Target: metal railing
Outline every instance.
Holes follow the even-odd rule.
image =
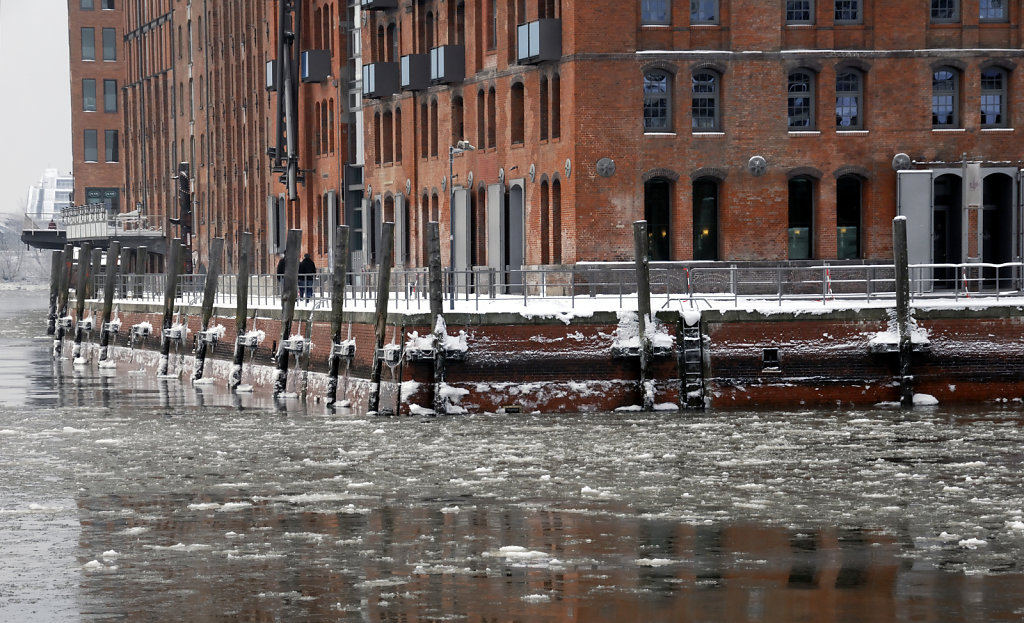
[[[688,304],[691,308],[729,304],[737,307],[741,301],[770,300],[781,306],[785,301],[824,305],[841,300],[895,299],[895,270],[893,264],[821,264],[817,265],[771,264],[730,265],[722,263],[693,264],[653,263],[650,270],[651,297],[655,305]],[[604,299],[606,306],[620,308],[637,297],[636,271],[632,264],[617,263],[500,270],[481,268],[443,273],[443,297],[454,291],[457,302],[479,310],[496,302],[527,307],[542,301],[565,300],[572,309],[583,299]],[[1024,294],[1024,263],[1017,262],[998,264],[983,263],[910,265],[912,299],[997,299]],[[389,291],[389,303],[393,310],[422,311],[429,309],[428,273],[425,268],[393,269]],[[118,299],[163,302],[166,276],[162,274],[119,275],[115,292]],[[368,306],[376,303],[378,275],[374,270],[348,273],[345,292],[346,306]],[[299,279],[299,306],[315,309],[331,307],[331,274],[319,273]],[[280,283],[277,275],[260,274],[249,277],[248,306],[280,307]],[[205,274],[179,276],[177,300],[184,304],[201,304],[205,285]],[[237,275],[229,274],[220,277],[215,304],[234,305],[237,288]],[[98,275],[94,292],[102,292],[104,276]]]

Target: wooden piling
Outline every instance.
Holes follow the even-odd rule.
[[[68,316],[69,294],[74,258],[74,247],[70,244],[66,244],[61,255],[61,266],[58,291],[57,318],[58,322],[56,327],[53,348],[53,354],[54,358],[61,357],[64,338],[66,330],[63,319]]]
[[[432,221],[427,224],[428,246],[428,283],[430,307],[430,316],[433,323],[434,345],[434,386],[433,407],[435,415],[445,415],[447,411],[447,401],[444,396],[443,390],[445,385],[446,363],[445,341],[447,334],[446,324],[443,318],[442,268],[439,223]]]
[[[336,227],[332,279],[332,306],[331,311],[332,345],[331,353],[329,357],[329,376],[326,400],[328,406],[334,405],[337,400],[338,376],[341,358],[338,353],[338,349],[341,343],[341,334],[343,323],[345,292],[349,262],[349,242],[350,230],[347,225]]]
[[[643,411],[653,411],[654,405],[654,398],[653,381],[648,381],[650,360],[652,356],[652,349],[651,342],[646,333],[646,321],[651,312],[650,292],[649,257],[649,248],[648,225],[646,221],[635,221],[634,226],[634,248],[637,280],[639,348],[640,362],[640,388]]]
[[[58,304],[63,263],[62,260],[62,252],[54,249],[51,253],[51,265],[50,282],[48,314],[47,335],[54,335],[56,331],[56,323],[58,311]]]
[[[213,314],[213,307],[217,292],[223,254],[224,238],[218,237],[211,240],[209,252],[209,265],[205,280],[200,323],[200,330],[205,333],[209,328],[209,324]],[[200,333],[197,337],[196,355],[192,380],[195,381],[203,378],[208,343],[202,337],[206,334]]]
[[[382,229],[382,251],[380,258],[375,318],[375,343],[373,365],[370,381],[370,392],[368,408],[368,412],[377,412],[379,408],[380,390],[383,362],[380,356],[383,348],[386,335],[387,312],[394,247],[394,222],[384,222]]]
[[[273,394],[276,397],[286,391],[289,362],[289,354],[284,345],[291,335],[291,327],[297,295],[298,266],[302,234],[302,229],[293,229],[288,231],[285,258],[285,272],[281,297],[282,305],[281,336],[277,346],[276,355],[276,371]]]
[[[174,238],[170,243],[169,256],[166,266],[166,276],[164,300],[164,311],[161,334],[161,354],[158,372],[158,376],[166,376],[168,372],[170,341],[169,333],[172,327],[174,305],[177,289],[177,284],[181,262],[180,258],[182,251],[181,238]]]
[[[134,267],[135,278],[134,289],[134,297],[141,298],[143,291],[145,275],[148,270],[148,251],[145,245],[136,247]]]
[[[907,225],[906,216],[898,216],[893,219],[893,238],[896,298],[896,314],[899,339],[899,372],[900,402],[903,407],[913,407],[913,379],[911,372],[912,341],[910,331],[910,294]]]
[[[238,270],[236,290],[236,325],[235,329],[236,337],[233,355],[233,365],[229,382],[229,388],[233,390],[240,385],[242,377],[242,369],[245,347],[241,340],[247,330],[247,310],[248,287],[250,269],[253,252],[253,236],[251,232],[244,232],[239,243],[238,254]]]
[[[133,253],[131,249],[126,246],[121,248],[120,249],[120,255],[118,263],[118,273],[123,276],[125,276],[131,272],[130,265],[130,258]],[[120,278],[118,282],[120,286],[119,291],[119,296],[122,298],[127,298],[128,293],[127,288],[127,278]]]
[[[95,276],[100,275],[102,270],[104,251],[98,247],[91,250],[91,265],[86,286],[87,299],[97,298],[98,293],[95,286]]]
[[[107,253],[102,312],[100,326],[100,351],[99,360],[104,361],[108,359],[109,333],[106,329],[111,320],[112,311],[115,288],[118,277],[118,257],[120,253],[120,241],[111,241]]]
[[[85,304],[88,294],[91,269],[90,256],[92,248],[90,242],[83,242],[79,251],[78,270],[76,290],[76,312],[74,344],[72,356],[75,360],[81,357],[81,343],[83,335],[83,331],[81,326],[85,310]]]

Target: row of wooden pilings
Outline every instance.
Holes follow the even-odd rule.
[[[91,290],[94,278],[103,268],[103,251],[85,242],[80,248],[77,266],[75,320],[69,314],[71,284],[76,265],[73,245],[52,253],[48,334],[54,336],[53,357],[61,357],[67,332],[74,328],[74,359],[80,358],[83,335],[93,330],[90,318],[85,318],[86,300],[96,295]],[[275,366],[273,393],[276,398],[286,393],[290,355],[309,357],[311,315],[307,324],[307,336],[300,341],[291,337],[298,291],[298,269],[302,230],[288,231],[285,255],[285,270],[281,286],[281,334],[273,357]],[[338,379],[342,360],[352,355],[343,347],[342,338],[346,279],[349,253],[349,226],[338,226],[335,237],[334,262],[332,267],[331,346],[326,402],[329,407],[338,404]],[[435,352],[434,368],[435,384],[434,413],[445,414],[448,406],[441,387],[444,383],[446,326],[442,314],[441,250],[438,222],[431,222],[428,227],[430,313],[434,322]],[[394,223],[386,222],[382,229],[382,245],[375,313],[375,346],[367,411],[378,412],[384,345],[387,326],[387,313],[394,248]],[[253,235],[247,232],[242,234],[239,246],[235,323],[236,338],[228,387],[235,392],[241,384],[245,350],[257,346],[248,337],[248,287],[253,255]],[[131,250],[112,240],[107,251],[100,330],[99,361],[108,361],[110,338],[120,332],[120,325],[111,322],[118,270],[142,266],[146,255],[145,246]],[[204,377],[208,347],[218,341],[210,326],[223,259],[224,238],[216,238],[211,241],[209,261],[201,304],[200,331],[196,337],[193,383]],[[184,340],[183,330],[173,328],[178,279],[183,270],[184,256],[180,239],[173,239],[169,247],[161,333],[159,376],[167,375],[172,342]],[[305,398],[305,380],[300,394]]]

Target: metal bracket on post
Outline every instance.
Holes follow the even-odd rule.
[[[219,342],[220,332],[213,329],[206,329],[208,330],[199,331],[196,336],[199,342],[214,346]]]
[[[134,337],[148,337],[151,333],[152,329],[151,325],[147,324],[140,324],[132,325],[131,334]]]

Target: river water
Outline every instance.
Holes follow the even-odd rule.
[[[886,408],[835,411],[740,411],[373,418],[292,401],[283,409],[256,396],[240,400],[216,388],[195,389],[182,380],[160,380],[124,361],[115,373],[53,361],[45,333],[44,294],[3,291],[0,302],[0,621],[761,621],[1020,621],[1024,615],[1024,478],[1020,404],[985,405],[968,410],[936,406],[907,412]]]

